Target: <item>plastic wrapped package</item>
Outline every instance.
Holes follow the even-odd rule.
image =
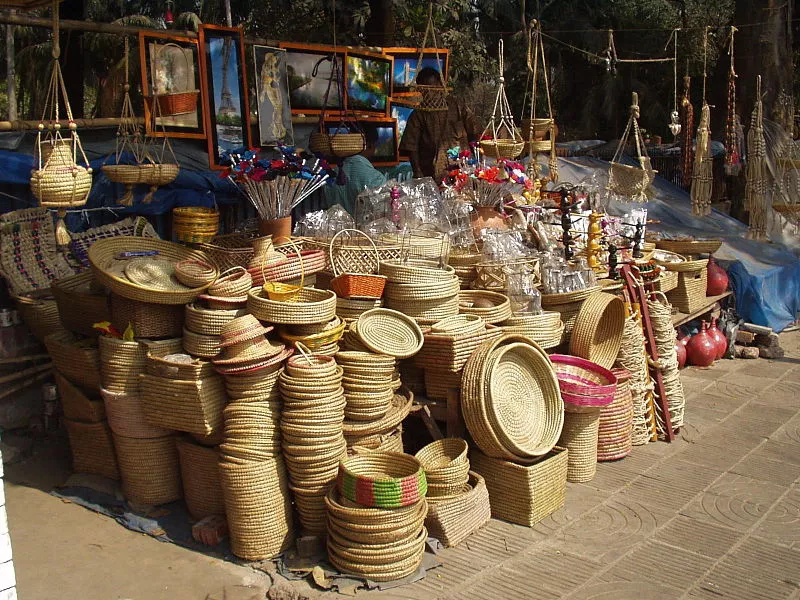
[[[542,310],[541,303],[541,295],[536,286],[536,275],[531,267],[527,265],[521,265],[520,268],[514,270],[507,275],[507,292],[514,314],[541,314]]]
[[[355,222],[351,215],[341,206],[337,204],[324,211],[316,211],[306,214],[301,220],[296,223],[293,234],[296,236],[317,238],[318,239],[330,239],[338,232],[344,229],[351,229],[355,227]]]
[[[531,256],[532,252],[524,243],[522,235],[520,231],[488,229],[483,231],[483,262],[496,262],[509,261],[523,257]]]

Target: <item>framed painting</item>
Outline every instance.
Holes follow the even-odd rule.
[[[200,65],[199,45],[197,40],[174,36],[167,33],[139,31],[139,46],[146,134],[159,137],[193,138],[206,139],[206,128],[203,114],[204,96]]]
[[[393,57],[393,96],[411,95],[412,91],[411,86],[414,82],[419,64],[420,49],[405,47],[384,48],[384,53]],[[426,49],[423,55],[422,68],[431,67],[442,73],[446,83],[448,79],[449,49]]]
[[[346,109],[353,112],[362,113],[376,113],[383,116],[388,116],[389,100],[392,94],[392,70],[393,60],[391,56],[367,52],[348,50],[346,54],[345,69]]]
[[[334,52],[334,48],[326,46],[288,43],[281,43],[280,48],[286,50],[286,64],[290,105],[293,114],[320,114],[323,108],[332,112],[342,112],[345,94],[344,81],[344,51]],[[336,60],[339,74],[339,88],[333,77],[333,60]],[[327,93],[327,103],[324,101]]]
[[[258,118],[259,146],[294,145],[294,141],[286,62],[286,51],[282,49],[256,45],[253,49],[253,57],[255,73],[256,103]]]
[[[245,69],[243,32],[241,28],[207,25],[202,25],[199,32],[199,39],[201,54],[201,72],[207,100],[204,106],[205,121],[208,132],[208,144],[209,164],[212,169],[222,169],[225,165],[221,162],[223,152],[252,147],[247,83]]]
[[[383,167],[394,166],[399,163],[398,148],[397,123],[395,119],[383,117],[358,118],[357,124],[364,134],[367,141],[367,150],[365,154],[375,167]],[[338,119],[325,120],[329,134],[340,133],[351,133],[350,128],[342,124]]]
[[[396,120],[397,124],[398,138],[398,145],[402,141],[402,137],[409,118],[414,109],[413,106],[405,105],[400,101],[392,100],[390,106],[390,117]],[[407,161],[409,157],[401,156],[398,158],[402,161]]]

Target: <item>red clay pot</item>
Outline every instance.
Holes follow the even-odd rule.
[[[685,368],[687,357],[687,352],[685,344],[681,339],[675,341],[675,347],[678,363],[679,370]]]
[[[712,365],[717,356],[718,348],[715,341],[708,331],[708,323],[703,321],[701,330],[690,339],[686,347],[688,363],[695,366],[706,367]]]
[[[716,358],[719,359],[723,358],[727,351],[728,347],[728,341],[725,334],[717,327],[718,319],[714,319],[711,326],[708,331],[709,335],[713,338],[717,348],[717,354]]]
[[[707,266],[707,273],[708,277],[707,288],[707,296],[714,296],[722,294],[728,289],[729,283],[729,278],[727,272],[711,257]]]

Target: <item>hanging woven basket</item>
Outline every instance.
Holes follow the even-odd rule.
[[[499,84],[492,114],[488,123],[481,137],[480,146],[483,153],[487,156],[497,159],[515,159],[521,155],[525,146],[521,133],[515,124],[505,90],[503,47],[503,40],[501,39],[498,45],[498,50],[500,71]]]
[[[639,112],[638,95],[635,91],[632,95],[632,102],[629,119],[625,130],[611,163],[609,174],[608,189],[613,193],[637,202],[645,202],[647,198],[646,192],[654,180],[656,172],[652,168],[649,156],[647,154],[645,144],[638,125]],[[639,166],[634,166],[620,162],[631,133],[633,135]]]

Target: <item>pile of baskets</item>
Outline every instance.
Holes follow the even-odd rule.
[[[392,356],[370,352],[344,351],[337,354],[336,359],[343,371],[342,383],[346,402],[344,413],[346,419],[354,421],[378,421],[386,415],[391,407],[395,390],[401,386],[396,366],[396,359]]]
[[[575,321],[583,303],[587,298],[596,292],[600,291],[600,286],[592,286],[579,291],[550,294],[542,294],[541,299],[542,308],[546,311],[553,311],[561,313],[561,319],[564,324],[564,331],[562,337],[562,342],[568,342],[571,336]]]
[[[172,212],[172,219],[173,233],[177,241],[189,244],[209,242],[216,235],[219,228],[219,212],[216,208],[204,207],[175,207]]]
[[[346,454],[346,445],[342,430],[345,412],[345,400],[342,384],[342,370],[332,357],[304,354],[290,358],[279,380],[280,393],[283,400],[283,410],[281,421],[283,452],[289,471],[291,486],[300,520],[305,531],[312,534],[322,534],[326,531],[325,498],[337,475],[339,462]]]
[[[415,457],[395,452],[374,452],[349,458],[340,463],[336,487],[330,491],[325,500],[327,508],[327,544],[329,560],[341,572],[380,582],[400,579],[416,572],[422,562],[428,533],[424,525],[427,512],[425,472]]]
[[[381,273],[388,278],[384,292],[384,303],[386,307],[402,312],[416,320],[420,325],[430,325],[446,317],[458,314],[460,284],[452,266],[440,267],[437,262],[418,259],[402,260],[389,260],[381,263]]]
[[[618,368],[611,371],[617,379],[617,384],[613,403],[601,408],[598,429],[597,460],[601,462],[622,459],[632,451],[633,407],[630,385],[631,374],[624,369]]]
[[[515,315],[502,322],[501,326],[504,332],[517,334],[526,336],[538,344],[542,349],[549,350],[560,345],[563,337],[565,326],[561,319],[561,313],[554,311],[544,311],[539,314],[521,314]]]

